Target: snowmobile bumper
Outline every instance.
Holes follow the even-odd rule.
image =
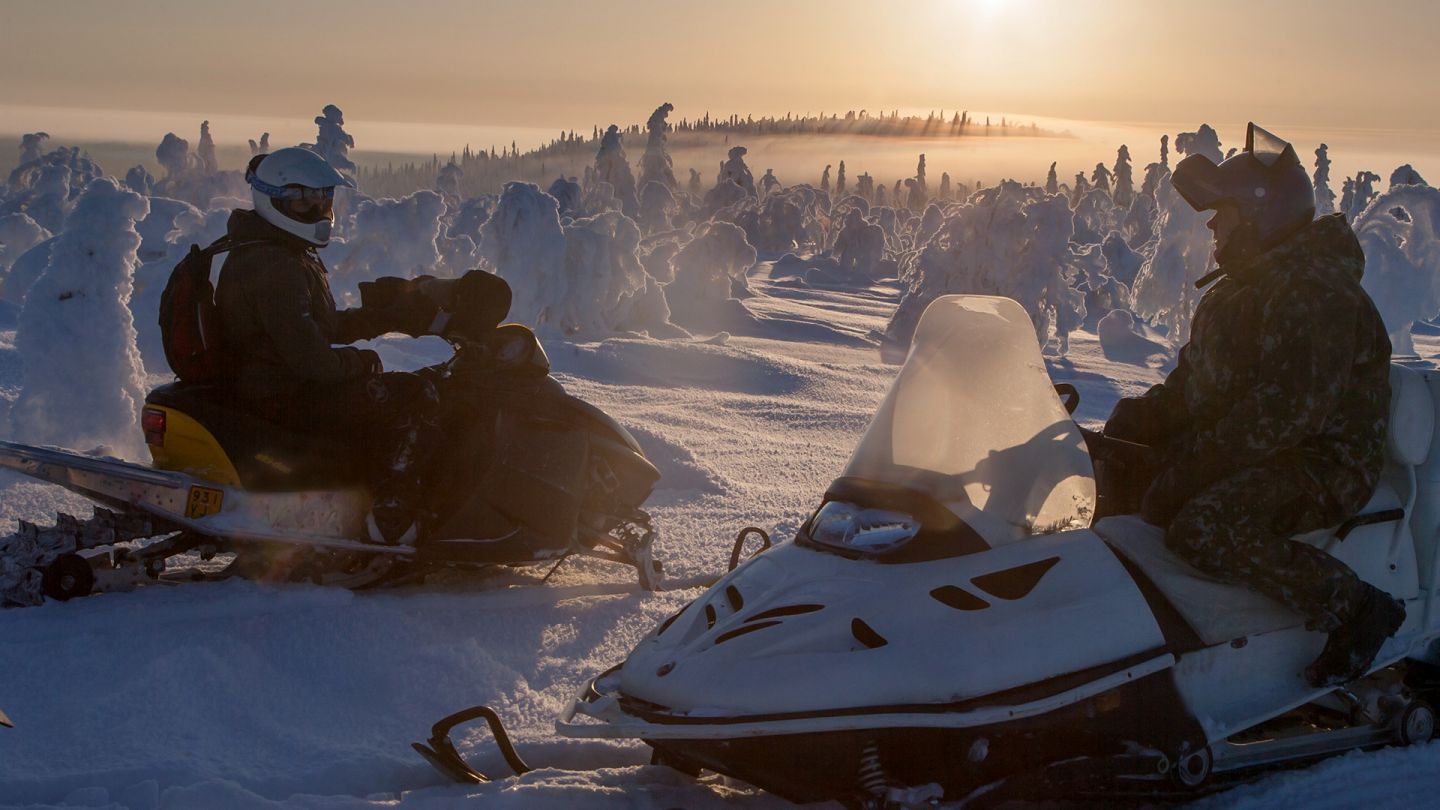
[[[909,707],[888,712],[859,709],[838,710],[832,713],[809,713],[802,717],[729,717],[695,712],[685,715],[666,714],[663,707],[643,706],[625,697],[619,690],[621,667],[615,667],[588,682],[556,722],[556,731],[563,736],[577,738],[718,740],[739,738],[901,728],[955,729],[990,726],[1044,715],[1171,668],[1175,662],[1174,656],[1167,652],[1142,656],[1109,673],[1066,690],[1023,702],[974,701],[974,706],[937,707],[937,711]]]

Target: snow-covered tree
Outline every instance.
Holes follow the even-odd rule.
[[[722,184],[728,181],[740,187],[750,196],[758,196],[753,176],[744,159],[748,151],[744,146],[734,146],[729,151],[727,160],[721,163],[716,185]]]
[[[1207,124],[1201,124],[1197,131],[1193,132],[1180,133],[1175,140],[1176,150],[1183,155],[1201,154],[1207,156],[1214,162],[1218,164],[1224,159],[1218,135],[1214,129]],[[1162,162],[1165,162],[1166,151],[1162,140]]]
[[[968,203],[953,208],[936,235],[926,244],[909,272],[899,307],[886,329],[887,338],[895,345],[908,345],[921,313],[937,296],[953,293],[976,293],[1002,295],[1019,301],[1032,317],[1041,346],[1047,344],[1053,329],[1062,353],[1068,349],[1068,332],[1079,326],[1084,314],[1084,295],[1070,286],[1066,273],[1073,260],[1068,244],[1073,231],[1071,213],[1065,199],[1012,181],[1006,181],[971,197]]]
[[[509,318],[529,325],[542,334],[564,335],[554,311],[564,293],[565,235],[559,219],[557,201],[533,184],[513,182],[507,184],[493,213],[482,226],[478,252],[511,287],[513,296]]]
[[[47,132],[37,132],[35,133],[26,133],[21,136],[19,164],[23,165],[39,159],[42,155],[42,143],[50,137]]]
[[[652,181],[643,186],[639,203],[639,224],[646,235],[670,230],[673,226],[673,220],[679,212],[679,206],[670,189],[661,183]]]
[[[1342,202],[1342,209],[1349,221],[1354,222],[1376,196],[1374,184],[1381,179],[1379,175],[1363,169],[1353,178],[1346,182],[1344,196]]]
[[[1104,190],[1108,196],[1111,190],[1111,171],[1102,163],[1097,163],[1091,177],[1092,184],[1096,190]]]
[[[906,184],[908,188],[905,205],[908,209],[915,212],[923,211],[929,199],[928,183],[926,177],[926,161],[925,154],[920,154],[918,161],[916,175],[911,183]]]
[[[0,216],[0,274],[7,272],[17,259],[32,248],[52,237],[52,233],[25,213],[16,212]]]
[[[573,178],[566,178],[562,176],[556,179],[547,190],[548,194],[556,199],[558,206],[558,212],[561,217],[573,217],[579,215],[581,210],[582,188]]]
[[[220,170],[216,153],[216,147],[209,126],[209,120],[204,120],[200,126],[200,134],[196,152],[198,163],[198,168],[206,173],[212,174]]]
[[[565,335],[575,340],[604,338],[618,331],[645,331],[656,337],[677,337],[685,334],[670,325],[665,292],[659,284],[646,273],[637,255],[640,233],[634,222],[619,212],[611,211],[593,217],[578,219],[565,227],[564,292],[551,306],[550,317]],[[668,188],[653,181],[650,185],[668,192]]]
[[[1411,328],[1415,322],[1440,315],[1440,190],[1421,184],[1402,184],[1376,197],[1354,221],[1355,230],[1366,256],[1366,265],[1362,283],[1383,317],[1395,354],[1415,354]]]
[[[190,169],[191,163],[188,141],[177,136],[173,133],[166,133],[156,150],[156,159],[165,171],[167,178],[177,178],[185,174]]]
[[[745,275],[758,257],[755,248],[749,244],[742,229],[733,224],[724,222],[708,222],[697,227],[695,238],[677,252],[672,261],[676,277],[665,288],[672,323],[696,331],[716,331],[737,326],[753,319],[736,295],[737,290],[745,290]]]
[[[400,199],[362,200],[355,209],[351,235],[331,260],[333,268],[333,283],[337,297],[344,298],[358,292],[358,283],[384,276],[414,277],[420,275],[454,275],[451,271],[469,268],[442,268],[438,242],[441,236],[441,220],[447,209],[443,197],[434,191],[422,190]]]
[[[1117,151],[1117,156],[1113,171],[1114,182],[1112,196],[1115,205],[1123,209],[1128,209],[1134,197],[1134,191],[1130,153],[1127,145],[1122,144]]]
[[[348,156],[349,150],[355,147],[354,138],[343,129],[344,123],[343,112],[335,105],[331,104],[324,107],[321,115],[315,118],[314,122],[318,127],[317,139],[314,148],[336,170],[353,177],[356,171],[356,166]]]
[[[767,195],[781,184],[774,174],[772,168],[767,168],[765,173],[761,179],[759,185],[762,196]]]
[[[124,184],[134,192],[147,196],[154,192],[156,180],[143,165],[136,165],[127,171]]]
[[[605,182],[610,185],[624,212],[631,217],[637,215],[636,183],[626,156],[619,127],[611,124],[605,132],[596,155],[594,167],[596,180]]]
[[[441,168],[435,179],[434,188],[443,195],[450,199],[458,202],[462,192],[462,185],[464,178],[464,169],[452,159]]]
[[[1323,216],[1335,212],[1335,195],[1329,184],[1331,161],[1328,156],[1328,145],[1322,142],[1315,151],[1316,159],[1314,164],[1313,185],[1314,189],[1316,213]]]
[[[137,421],[146,386],[129,304],[140,239],[134,224],[149,212],[146,199],[105,177],[92,182],[78,199],[66,227],[53,243],[47,268],[32,287],[20,315],[15,345],[24,367],[24,382],[9,417],[11,435],[33,444],[54,444],[88,450],[99,446],[136,458],[143,448]]]
[[[1389,180],[1389,188],[1392,190],[1398,186],[1409,185],[1426,185],[1425,179],[1409,164],[1405,164],[1396,168],[1392,173]]]
[[[885,251],[885,234],[881,227],[866,220],[863,211],[858,208],[851,208],[846,212],[839,235],[835,242],[834,249],[842,276],[853,279],[869,279],[874,278]]]
[[[673,105],[667,102],[656,109],[647,122],[648,138],[646,148],[641,160],[641,172],[639,184],[642,189],[648,182],[658,182],[672,192],[678,190],[678,183],[673,173],[673,162],[665,147],[668,114],[674,110]]]
[[[1169,341],[1177,348],[1188,340],[1190,319],[1200,294],[1193,283],[1213,269],[1213,238],[1206,225],[1210,215],[1193,210],[1173,189],[1166,172],[1166,181],[1159,182],[1155,191],[1157,210],[1153,251],[1143,264],[1132,286],[1132,309],[1137,314],[1167,328]]]

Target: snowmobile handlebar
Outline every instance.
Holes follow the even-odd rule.
[[[1073,416],[1080,403],[1080,395],[1078,390],[1073,384],[1067,383],[1056,383],[1054,388],[1068,414]]]

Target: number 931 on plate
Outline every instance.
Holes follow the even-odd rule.
[[[223,490],[215,488],[199,486],[192,486],[189,491],[185,513],[185,517],[192,519],[202,518],[220,512],[222,507],[224,494]]]

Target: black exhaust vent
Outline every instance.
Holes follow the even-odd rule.
[[[1042,560],[973,578],[971,582],[980,589],[998,598],[1009,600],[1021,599],[1030,593],[1047,572],[1059,561],[1060,557],[1052,557]]]
[[[712,628],[716,622],[717,618],[716,612],[713,606],[709,604],[706,604],[705,609],[705,615],[707,623],[707,629]]]
[[[956,610],[969,611],[983,610],[989,607],[989,603],[961,588],[951,585],[947,585],[935,589],[930,592],[931,597],[943,604]]]
[[[744,601],[742,595],[734,585],[728,585],[725,590],[726,596],[733,610],[737,612],[743,608]]]
[[[655,635],[659,636],[663,634],[679,617],[684,611],[683,607],[682,610],[677,612],[664,620],[657,630]]]
[[[763,611],[745,620],[746,622],[764,620],[789,616],[805,614],[821,610],[825,606],[816,604],[798,604],[778,607]]]
[[[753,632],[781,624],[779,621],[770,621],[752,624],[748,624],[739,628],[723,633],[717,637],[714,643],[717,645],[737,637]]]
[[[856,618],[852,620],[852,633],[856,639],[867,648],[874,649],[888,645],[888,641],[861,619]]]
[[[670,626],[694,604],[694,599],[675,613],[663,621],[656,632],[656,636],[662,635]]]

